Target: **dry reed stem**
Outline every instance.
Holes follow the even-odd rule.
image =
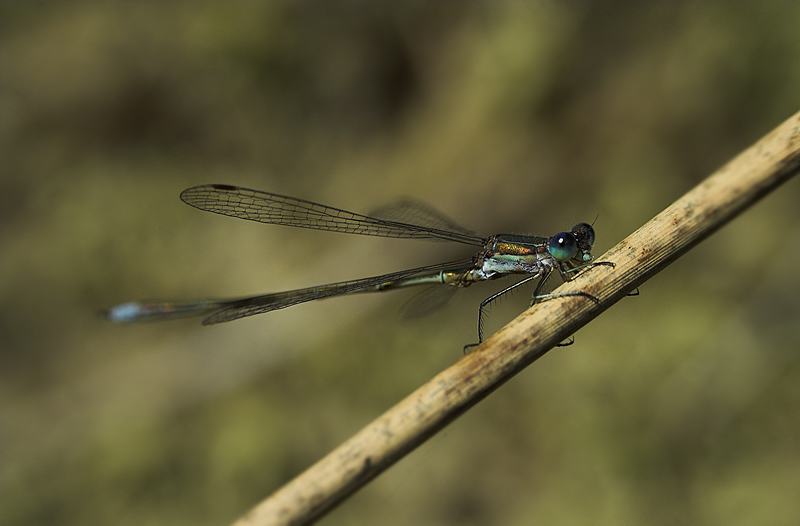
[[[795,174],[800,166],[800,116],[798,112],[597,260],[614,262],[614,267],[599,266],[588,269],[556,292],[585,291],[599,299],[599,305],[583,297],[569,297],[543,302],[526,311],[470,353],[429,381],[242,517],[234,526],[292,525],[309,524],[319,518],[513,376],[719,228],[739,213]]]

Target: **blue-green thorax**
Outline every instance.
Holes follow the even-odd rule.
[[[490,279],[496,274],[522,273],[531,274],[558,269],[563,273],[567,269],[585,265],[592,261],[591,249],[595,239],[593,228],[585,223],[580,223],[567,232],[561,232],[549,238],[545,237],[510,234],[500,234],[489,238],[484,250],[479,256],[477,263],[480,267],[486,279]]]

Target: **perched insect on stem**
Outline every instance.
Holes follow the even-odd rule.
[[[549,275],[555,270],[567,281],[579,270],[595,265],[610,265],[610,263],[594,263],[591,251],[596,237],[592,226],[581,222],[568,231],[545,237],[505,234],[484,237],[461,227],[439,212],[419,204],[409,204],[393,207],[386,218],[366,216],[300,199],[228,185],[213,184],[189,188],[181,194],[182,201],[201,210],[252,221],[320,230],[385,237],[446,240],[483,247],[470,258],[411,269],[377,276],[282,292],[235,299],[198,301],[183,303],[161,302],[133,302],[121,304],[104,311],[104,317],[115,322],[131,322],[152,319],[166,319],[190,316],[205,316],[204,325],[226,322],[287,307],[305,302],[343,294],[374,292],[427,284],[441,284],[464,288],[476,282],[492,280],[514,274],[525,275],[523,279],[490,296],[480,304],[478,315],[478,341],[483,342],[483,320],[490,303],[506,293],[524,284],[537,280],[531,302],[558,296],[581,296],[597,302],[589,293],[540,294]],[[393,220],[391,216],[407,218],[418,223]]]

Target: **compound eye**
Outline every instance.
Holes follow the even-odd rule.
[[[549,246],[549,251],[556,260],[560,262],[565,262],[573,258],[578,253],[578,245],[575,236],[571,233],[563,232],[557,234],[550,239]]]
[[[571,231],[576,237],[579,242],[579,244],[587,246],[587,248],[591,248],[595,241],[595,233],[592,226],[586,223],[579,223],[572,228]]]

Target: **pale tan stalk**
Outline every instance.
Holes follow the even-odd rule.
[[[585,291],[599,299],[599,305],[583,297],[568,297],[543,302],[526,311],[474,350],[440,373],[286,485],[271,495],[236,522],[236,526],[308,524],[316,520],[520,371],[758,200],[797,172],[800,165],[800,111],[720,169],[597,260],[613,262],[615,267],[594,266],[555,292]]]

